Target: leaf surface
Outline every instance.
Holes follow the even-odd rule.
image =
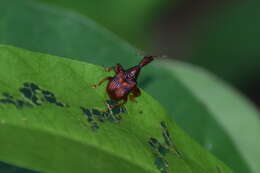
[[[22,49],[1,45],[0,50],[0,80],[0,91],[2,95],[0,102],[0,136],[1,140],[0,149],[0,160],[9,163],[41,172],[80,172],[84,171],[93,172],[136,172],[199,172],[231,172],[224,164],[207,152],[189,137],[173,122],[169,118],[159,104],[143,91],[142,97],[138,98],[138,103],[127,103],[124,111],[110,113],[104,102],[107,98],[104,86],[94,89],[90,86],[101,78],[107,75],[102,68],[91,64],[65,59],[43,54],[30,52]],[[91,110],[91,114],[85,113]],[[12,66],[12,71],[8,68]]]
[[[141,57],[136,56],[137,50],[126,43],[110,32],[99,26],[87,18],[74,13],[70,11],[46,5],[34,1],[2,0],[3,6],[0,6],[0,42],[17,46],[32,50],[94,63],[105,66],[111,66],[117,63],[121,63],[126,68],[137,63]],[[139,81],[139,85],[160,102],[167,110],[169,114],[179,125],[208,150],[215,154],[219,158],[235,170],[247,173],[250,172],[250,168],[239,150],[233,140],[227,132],[224,124],[220,121],[216,121],[216,117],[208,109],[207,101],[201,101],[194,93],[190,91],[190,86],[183,84],[182,80],[176,76],[170,71],[163,66],[156,66],[152,64],[143,69]],[[17,12],[21,15],[16,15],[13,11]],[[255,144],[253,148],[258,148]],[[227,103],[229,106],[233,103]],[[247,106],[241,104],[241,107]],[[249,135],[256,132],[251,132]]]

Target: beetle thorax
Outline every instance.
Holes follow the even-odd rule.
[[[126,80],[136,81],[138,77],[140,71],[140,67],[139,66],[135,66],[125,71],[125,74]]]

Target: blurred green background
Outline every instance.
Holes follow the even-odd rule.
[[[260,104],[260,94],[258,90],[260,86],[260,51],[259,47],[260,33],[260,1],[254,0],[243,1],[225,0],[200,0],[196,1],[188,0],[109,0],[27,0],[23,2],[14,0],[0,0],[0,42],[36,51],[67,57],[75,57],[83,61],[85,57],[93,57],[89,62],[101,65],[112,65],[119,62],[128,66],[136,63],[133,52],[126,57],[120,57],[130,45],[136,47],[135,53],[142,52],[151,55],[167,55],[169,59],[177,60],[200,66],[212,72],[247,96],[259,110]],[[176,97],[186,97],[181,99],[164,100],[164,106],[173,107],[175,113],[180,113],[175,118],[178,124],[200,143],[237,172],[245,173],[252,169],[243,159],[238,148],[232,146],[234,142],[228,138],[234,134],[227,134],[225,125],[216,123],[214,118],[210,117],[211,112],[206,109],[204,103],[200,103],[190,91],[183,88],[182,83],[174,81],[169,85]],[[147,75],[140,81],[141,86],[149,92],[161,86],[151,84],[152,75]],[[157,79],[167,76],[165,80],[171,79],[164,69],[158,69]],[[179,117],[188,111],[201,118],[193,117],[189,120]],[[129,42],[124,45],[113,45],[115,40],[120,38]],[[182,110],[186,102],[196,103],[190,110]],[[198,122],[199,128],[195,124],[196,119],[207,121],[208,128],[200,127],[205,122]],[[215,147],[206,144],[209,138],[218,142]],[[154,93],[154,97],[161,98],[169,93],[165,91],[161,93]],[[83,26],[86,18],[92,20],[98,24],[87,23],[87,27]],[[86,50],[84,46],[94,50],[100,50],[96,47],[103,47],[100,51],[93,53]],[[115,56],[114,60],[105,60],[108,54]],[[112,31],[112,37],[107,37],[104,33]],[[94,38],[101,38],[102,43],[96,40],[88,41]],[[56,18],[52,18],[56,13],[63,14]],[[105,27],[104,31],[96,30],[100,29],[98,25]],[[177,92],[181,87],[183,95]],[[85,34],[85,30],[93,34]],[[64,14],[64,19],[58,18]],[[229,102],[229,107],[235,106]],[[107,41],[102,40],[104,35]],[[78,21],[77,26],[74,21]],[[224,147],[222,152],[220,147]],[[10,167],[5,165],[6,169]]]
[[[188,0],[179,1],[163,0],[114,0],[110,1],[102,0],[72,0],[42,0],[42,1],[76,11],[91,18],[141,50],[148,52],[150,54],[166,54],[168,57],[192,63],[203,67],[213,72],[223,79],[227,81],[240,90],[259,106],[260,102],[260,95],[257,89],[260,87],[260,81],[259,77],[260,69],[260,51],[259,47],[260,33],[260,2],[256,0],[250,0],[246,1],[236,0],[200,0],[196,1]]]

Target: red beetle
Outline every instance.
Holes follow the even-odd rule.
[[[103,79],[97,84],[91,87],[95,88],[101,85],[104,81],[108,80],[107,88],[106,89],[109,96],[111,100],[118,101],[123,100],[123,102],[112,105],[110,108],[117,106],[121,106],[126,103],[128,99],[128,94],[130,99],[130,100],[136,102],[134,97],[137,97],[141,95],[141,91],[140,90],[137,86],[137,79],[140,71],[142,67],[151,62],[156,56],[145,56],[140,62],[139,64],[126,70],[124,70],[121,64],[117,64],[115,67],[109,67],[104,70],[109,71],[114,70],[116,74],[112,77],[107,77]]]

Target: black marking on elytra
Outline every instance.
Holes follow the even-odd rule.
[[[100,123],[104,123],[107,121],[111,123],[115,124],[119,123],[122,119],[122,114],[127,112],[125,107],[115,107],[110,110],[109,108],[105,111],[101,111],[97,109],[93,108],[94,109],[83,108],[85,107],[80,107],[83,112],[83,113],[87,118],[88,123],[90,123],[91,127],[93,130],[97,130],[99,128],[100,124]],[[106,102],[108,107],[111,105],[116,104],[114,101],[109,100]],[[95,127],[94,129],[92,128]]]
[[[181,158],[182,157],[180,152],[176,149],[176,147],[172,141],[169,131],[167,127],[166,122],[162,121],[160,124],[160,125],[162,129],[162,136],[164,140],[164,143],[162,143],[157,139],[153,137],[150,137],[148,141],[148,143],[150,146],[153,152],[154,158],[155,156],[155,161],[154,163],[161,173],[168,173],[168,162],[165,158],[166,155],[172,153],[174,153],[176,156]]]
[[[15,106],[19,109],[27,106],[28,107],[32,106],[31,104],[25,101],[20,99],[16,99],[11,95],[9,93],[3,92],[5,93],[2,93],[3,98],[0,98],[0,103],[5,104],[11,104]]]
[[[37,85],[33,83],[29,82],[25,82],[21,88],[19,90],[23,95],[24,97],[28,99],[34,104],[37,106],[39,106],[43,104],[45,102],[47,102],[51,104],[54,104],[60,107],[67,107],[69,106],[65,104],[57,100],[57,99],[53,93],[47,90],[42,89]]]

